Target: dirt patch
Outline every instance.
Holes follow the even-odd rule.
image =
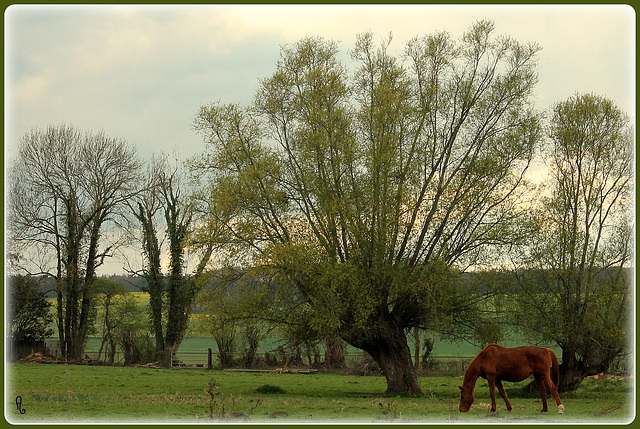
[[[590,376],[583,378],[588,380],[593,379],[598,380],[596,379],[617,380],[622,380],[629,379],[633,377],[633,375],[625,372],[619,371],[612,371],[606,374],[602,373],[596,375]]]
[[[55,357],[45,354],[36,352],[18,360],[18,362],[37,363],[54,363],[57,361]]]

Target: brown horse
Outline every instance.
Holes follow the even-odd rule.
[[[496,344],[488,344],[472,361],[467,369],[464,378],[463,386],[459,386],[461,393],[459,410],[467,413],[475,399],[473,392],[478,377],[484,378],[488,381],[491,398],[491,413],[496,411],[496,402],[495,387],[497,386],[509,412],[512,408],[501,381],[519,382],[533,375],[538,384],[543,404],[542,412],[548,412],[546,393],[548,387],[558,407],[558,413],[563,414],[564,408],[556,387],[559,381],[559,369],[557,356],[551,349],[534,346],[527,346],[512,348],[503,347]]]

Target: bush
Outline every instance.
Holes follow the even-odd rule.
[[[50,309],[50,303],[46,300],[45,295],[40,286],[39,280],[33,277],[17,276],[11,276],[8,280],[8,285],[10,293],[10,300],[8,304],[8,319],[10,322],[10,328],[11,338],[15,341],[43,341],[54,333],[51,327],[53,319]]]
[[[256,391],[259,393],[266,394],[281,394],[286,393],[284,389],[283,389],[279,386],[267,384],[257,387]]]
[[[434,370],[437,364],[436,359],[432,356],[432,352],[434,347],[434,340],[431,338],[426,338],[424,343],[423,350],[422,363],[422,368],[428,370]]]

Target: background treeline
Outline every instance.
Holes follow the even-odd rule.
[[[270,321],[267,316],[268,312],[246,305],[251,300],[241,282],[231,280],[227,283],[211,280],[203,289],[193,308],[189,324],[188,337],[211,339],[205,346],[214,348],[217,360],[214,364],[223,368],[272,368],[297,365],[327,370],[348,368],[351,373],[367,375],[380,375],[380,369],[371,358],[364,358],[340,339],[324,340],[293,321]],[[420,372],[457,374],[464,369],[465,358],[461,361],[437,358],[432,354],[435,340],[444,340],[453,347],[452,352],[465,344],[473,344],[473,350],[478,350],[487,343],[496,342],[517,345],[521,339],[531,335],[518,309],[517,296],[519,289],[513,281],[515,274],[506,272],[481,273],[467,272],[459,276],[466,288],[476,287],[485,298],[481,317],[477,323],[452,329],[450,325],[440,327],[439,331],[428,332],[417,329],[409,334],[414,364]],[[88,355],[105,363],[142,364],[153,362],[155,347],[151,338],[148,320],[148,299],[142,291],[147,286],[145,278],[131,275],[100,276],[96,282],[97,301],[90,336],[99,340],[99,346]],[[10,276],[8,282],[10,289],[14,294],[10,301],[11,337],[16,342],[44,341],[55,337],[54,315],[55,281],[45,276],[39,277]],[[631,350],[626,347],[616,357],[622,357],[617,368],[627,369],[626,363]],[[541,283],[533,293],[544,295],[549,293]],[[203,345],[196,360],[201,366],[205,358]],[[536,341],[546,346],[552,343],[540,335]],[[602,281],[615,274],[611,271],[599,274]],[[627,283],[632,279],[632,271],[627,269],[625,275]],[[218,306],[212,307],[210,302],[216,302]]]

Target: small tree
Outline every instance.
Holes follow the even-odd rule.
[[[239,362],[236,356],[236,352],[242,341],[246,347],[242,363],[249,367],[254,363],[259,342],[264,334],[255,318],[247,316],[246,308],[252,304],[245,299],[247,286],[246,279],[229,272],[219,272],[217,276],[212,275],[199,294],[197,300],[200,313],[196,330],[202,335],[213,337],[217,345],[221,367],[226,368],[234,366]]]
[[[124,364],[128,365],[151,362],[155,360],[154,348],[149,331],[149,326],[145,317],[146,309],[138,303],[136,297],[129,293],[125,293],[118,296],[114,303],[113,314],[113,318],[116,322],[114,325],[112,334],[116,343],[123,352]]]
[[[105,357],[110,363],[114,363],[117,346],[117,339],[116,334],[118,327],[124,322],[120,316],[122,314],[118,307],[122,297],[125,293],[124,288],[118,284],[105,278],[98,278],[95,282],[95,286],[98,306],[102,308],[102,341],[98,353],[98,359],[100,359],[104,350]]]
[[[10,322],[10,334],[13,341],[42,341],[53,334],[53,330],[51,326],[53,321],[53,316],[51,312],[51,305],[45,297],[45,292],[42,291],[40,281],[32,277],[24,276],[12,276],[8,278],[9,295],[8,312],[8,319]]]

